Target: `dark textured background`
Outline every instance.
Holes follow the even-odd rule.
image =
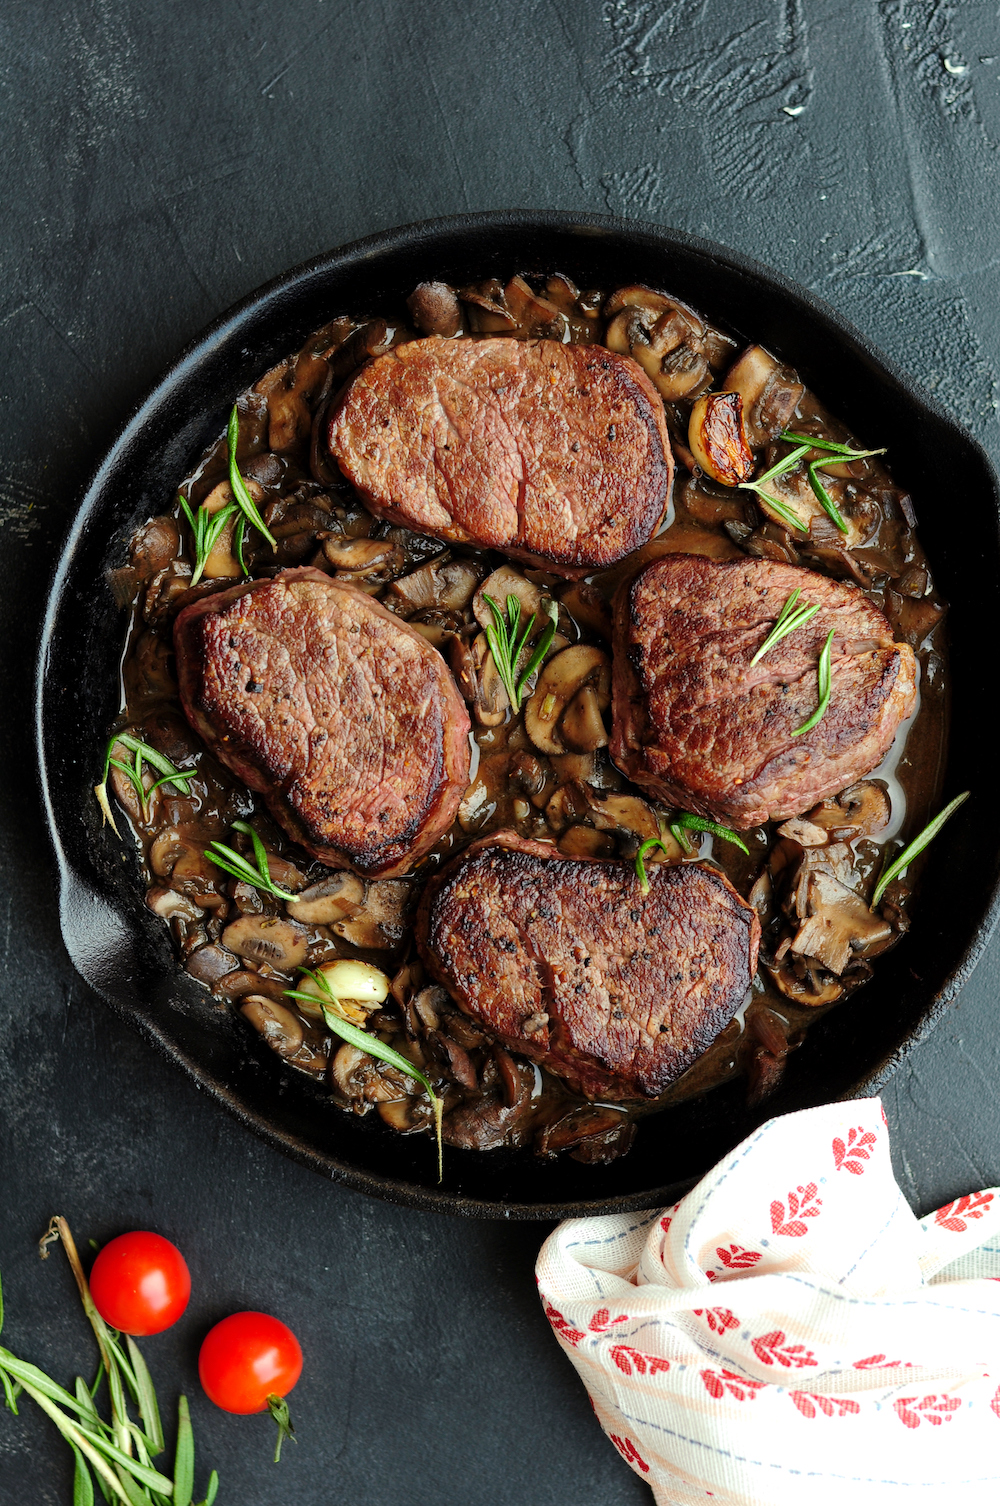
[[[189,1256],[196,1296],[178,1328],[145,1345],[163,1397],[190,1392],[201,1464],[221,1471],[220,1504],[352,1501],[353,1506],[622,1506],[650,1498],[603,1438],[536,1305],[531,1269],[542,1226],[464,1223],[396,1209],[328,1185],[251,1139],[146,1048],[92,996],[66,963],[54,915],[54,876],[34,788],[29,681],[49,573],[87,476],[123,418],[175,351],[226,305],[293,263],[378,227],[468,209],[546,207],[639,215],[722,241],[772,264],[830,300],[934,392],[998,458],[1000,6],[980,0],[839,0],[341,0],[35,1],[0,17],[5,265],[0,290],[3,373],[0,510],[2,920],[0,930],[0,1259],[8,1308],[6,1343],[66,1379],[92,1358],[61,1254],[41,1266],[33,1245],[54,1210],[68,1215],[82,1242],[143,1225],[172,1236]],[[1000,1178],[995,1003],[1000,944],[995,944],[954,1010],[885,1093],[903,1190],[920,1210]],[[196,1345],[211,1320],[244,1305],[274,1310],[301,1335],[307,1368],[293,1401],[302,1441],[274,1470],[267,1421],[224,1417],[197,1392]],[[0,1503],[68,1503],[71,1478],[62,1444],[29,1402],[19,1421],[0,1411]]]

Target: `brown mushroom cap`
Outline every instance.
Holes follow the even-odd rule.
[[[437,335],[449,338],[462,333],[462,315],[458,298],[452,286],[442,282],[429,281],[419,284],[406,301],[414,324],[423,336]]]
[[[607,736],[600,714],[610,705],[611,685],[611,663],[608,655],[598,648],[585,645],[576,645],[556,654],[544,665],[533,694],[524,707],[524,727],[533,744],[542,752],[556,754],[572,751],[585,752],[606,744]]]

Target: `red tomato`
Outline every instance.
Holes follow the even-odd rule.
[[[248,1311],[231,1315],[213,1327],[204,1340],[199,1355],[199,1374],[202,1385],[209,1398],[224,1411],[237,1414],[252,1414],[267,1411],[269,1396],[284,1397],[296,1384],[302,1371],[302,1352],[296,1337],[284,1323],[264,1313]]]
[[[156,1233],[137,1231],[119,1236],[102,1248],[94,1262],[89,1281],[92,1297],[100,1315],[110,1326],[132,1336],[149,1336],[167,1329],[183,1314],[190,1296],[191,1282],[188,1267],[179,1250],[170,1242]]]

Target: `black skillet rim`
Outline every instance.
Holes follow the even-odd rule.
[[[278,305],[289,291],[341,269],[417,247],[427,248],[468,231],[520,231],[618,238],[666,254],[677,251],[779,295],[823,332],[832,333],[849,355],[909,399],[917,417],[926,416],[979,468],[993,496],[994,514],[1000,516],[1000,486],[986,453],[931,397],[915,388],[908,374],[882,354],[870,341],[817,296],[753,259],[703,239],[647,222],[568,212],[538,212],[514,210],[436,218],[382,231],[305,261],[263,285],[229,308],[188,344],[128,416],[87,485],[53,575],[41,634],[36,677],[36,735],[42,798],[59,871],[61,924],[71,958],[94,990],[247,1127],[292,1158],[345,1185],[402,1205],[475,1217],[541,1219],[637,1210],[673,1200],[698,1178],[690,1176],[624,1196],[531,1203],[489,1201],[363,1170],[280,1129],[251,1109],[203,1063],[178,1047],[152,1013],[114,988],[94,955],[82,960],[70,938],[76,931],[71,919],[89,899],[85,884],[72,868],[61,836],[59,791],[51,786],[46,744],[48,694],[57,695],[53,650],[60,611],[77,551],[91,518],[99,511],[103,489],[118,467],[128,465],[130,447],[172,390],[183,385],[212,350],[266,304]],[[960,954],[908,1033],[849,1086],[831,1096],[843,1100],[878,1092],[912,1049],[925,1039],[970,977],[1000,916],[1000,876],[995,869],[1000,842],[995,842],[993,886]],[[813,1095],[785,1100],[780,1092],[759,1119],[820,1100]]]

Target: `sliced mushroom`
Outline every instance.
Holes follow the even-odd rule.
[[[149,889],[146,898],[146,904],[151,911],[166,920],[179,919],[183,921],[196,922],[202,920],[202,914],[190,897],[165,887]]]
[[[385,950],[398,946],[405,934],[408,908],[412,894],[412,885],[406,881],[386,879],[369,882],[362,906],[348,916],[335,922],[333,926],[334,933],[353,945],[363,949]]]
[[[406,301],[410,314],[417,329],[424,336],[438,335],[448,339],[462,333],[462,315],[457,295],[452,287],[442,282],[429,281],[419,284]]]
[[[830,834],[828,830],[804,818],[794,818],[782,824],[778,829],[779,835],[797,842],[804,847],[811,847],[822,846],[828,842]]]
[[[474,716],[478,724],[485,727],[499,726],[506,720],[510,707],[510,701],[489,647],[485,633],[479,633],[471,646],[472,672],[475,678],[475,689],[472,704]]]
[[[473,614],[482,629],[495,626],[495,620],[491,608],[485,598],[489,596],[496,602],[502,615],[507,616],[507,596],[514,596],[518,601],[521,609],[520,628],[522,632],[532,616],[537,614],[541,608],[543,596],[542,590],[509,565],[504,565],[490,575],[477,590],[473,602]]]
[[[202,572],[203,578],[207,580],[242,576],[242,572],[233,550],[233,537],[237,519],[234,515],[224,526],[207,557]],[[218,484],[209,494],[200,509],[211,517],[233,502],[230,484],[226,481]],[[254,480],[246,480],[247,488],[255,503],[262,503],[265,495],[263,488]]]
[[[387,352],[396,341],[400,332],[396,327],[388,325],[384,319],[373,319],[356,328],[340,345],[330,361],[330,369],[335,381],[341,382],[367,361]]]
[[[355,1104],[358,1112],[365,1112],[370,1103],[385,1103],[405,1098],[410,1081],[391,1068],[380,1068],[370,1055],[345,1042],[336,1052],[330,1067],[333,1083],[347,1101]]]
[[[583,858],[599,859],[612,857],[615,852],[615,842],[608,832],[598,830],[584,825],[576,824],[568,827],[560,837],[557,845],[560,852],[567,856]]]
[[[547,662],[540,675],[534,692],[526,704],[524,712],[524,726],[531,741],[542,752],[557,754],[572,750],[585,752],[606,744],[607,738],[601,714],[611,703],[611,664],[608,655],[599,649],[581,644],[565,649]]]
[[[872,912],[867,904],[830,874],[819,870],[811,873],[808,880],[807,914],[791,942],[791,951],[815,960],[836,976],[842,976],[853,954],[869,955],[874,947],[891,939],[892,929],[882,917]]]
[[[470,306],[468,311],[470,326],[474,333],[506,333],[516,328],[517,322],[506,306],[503,286],[498,279],[487,279],[482,282],[469,285],[458,290],[458,298]]]
[[[276,978],[268,978],[257,972],[246,969],[239,969],[227,973],[213,985],[212,991],[215,996],[234,1002],[251,994],[259,994],[274,1002],[284,1004],[286,998],[287,982]]]
[[[627,1123],[625,1111],[601,1105],[586,1105],[572,1109],[541,1131],[536,1140],[536,1153],[541,1156],[553,1156],[574,1146],[591,1136],[602,1135]]]
[[[393,580],[402,573],[407,563],[405,552],[399,544],[387,539],[355,538],[338,536],[325,538],[322,545],[323,555],[336,571],[337,575],[361,585],[369,584],[377,586]]]
[[[743,420],[748,441],[752,447],[758,448],[776,437],[790,422],[805,389],[788,368],[784,367],[761,346],[750,346],[729,370],[723,383],[723,390],[740,394],[743,404]]]
[[[808,813],[807,822],[823,830],[825,834],[824,840],[832,839],[841,842],[861,836],[872,837],[888,824],[891,814],[891,805],[887,791],[881,784],[869,781],[863,781],[847,789],[834,799],[828,798]]]
[[[306,959],[308,944],[306,932],[292,921],[275,916],[246,914],[232,922],[223,933],[222,942],[230,950],[242,957],[260,964],[267,964],[280,972],[290,972],[302,966]]]
[[[202,946],[191,953],[185,964],[185,970],[199,981],[211,986],[240,967],[236,956],[214,942]]]
[[[462,611],[472,598],[483,575],[481,568],[464,558],[453,558],[448,550],[414,570],[394,581],[387,590],[383,603],[398,615],[408,619],[417,612],[432,609],[443,611]]]
[[[301,891],[296,901],[286,907],[296,920],[309,925],[328,925],[341,921],[354,914],[365,901],[365,882],[355,874],[344,871],[332,873]]]
[[[440,1011],[448,1002],[447,992],[441,987],[432,985],[420,990],[413,998],[413,1006],[423,1026],[429,1030],[439,1030],[441,1021]]]
[[[808,1007],[817,1007],[834,1002],[843,995],[843,984],[820,968],[803,968],[801,976],[789,967],[768,965],[766,969],[774,984],[783,995],[798,1004]]]
[[[579,626],[607,640],[611,638],[611,614],[606,600],[597,588],[582,581],[571,586],[561,594],[560,605]]]
[[[631,355],[649,375],[664,401],[673,402],[691,395],[708,382],[710,372],[705,353],[705,326],[693,311],[667,295],[642,286],[631,286],[614,293],[605,304],[604,312],[609,321],[605,343],[615,352]]]
[[[707,393],[695,402],[689,419],[688,440],[694,458],[703,471],[721,484],[733,487],[746,480],[754,473],[754,458],[747,441],[742,418],[742,399],[737,392]]]
[[[239,1011],[263,1037],[269,1046],[284,1058],[292,1057],[301,1049],[304,1039],[304,1031],[301,1021],[286,1007],[260,995],[248,995]]]
[[[656,815],[651,806],[639,797],[627,794],[615,794],[599,795],[593,792],[590,796],[590,814],[595,826],[602,830],[621,830],[632,833],[643,840],[660,837],[660,830]],[[668,834],[664,840],[677,848],[677,857],[682,856],[679,845]]]
[[[586,819],[590,812],[590,801],[587,791],[574,780],[559,786],[545,807],[546,820],[553,831],[562,832],[569,826]]]
[[[568,333],[569,327],[565,316],[555,304],[534,291],[522,276],[516,275],[509,281],[504,290],[504,303],[522,332],[529,335],[545,334],[548,338],[560,338]]]

